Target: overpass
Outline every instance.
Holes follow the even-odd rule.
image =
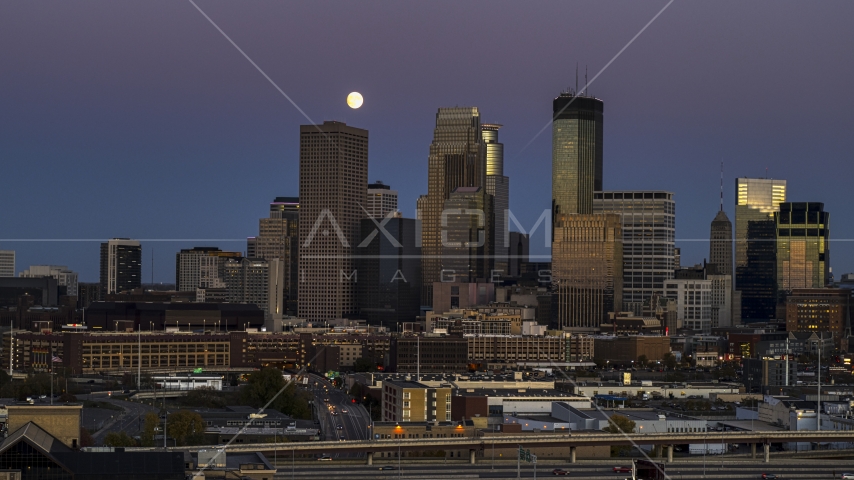
[[[595,433],[514,435],[443,438],[391,439],[356,441],[333,441],[278,443],[260,443],[219,446],[214,445],[178,448],[180,450],[223,449],[235,453],[262,452],[293,452],[305,455],[317,455],[333,453],[367,453],[367,464],[372,464],[374,452],[439,450],[444,449],[469,450],[471,463],[475,463],[476,452],[485,450],[494,446],[507,448],[545,446],[567,448],[571,464],[575,463],[577,446],[644,445],[661,445],[667,447],[667,462],[673,462],[673,444],[700,444],[704,443],[751,444],[754,458],[757,444],[764,445],[764,459],[767,464],[770,460],[770,444],[794,442],[845,442],[854,443],[854,432],[844,431],[751,431],[747,432],[722,432],[627,434]],[[124,451],[144,451],[157,450],[152,447],[132,447]]]

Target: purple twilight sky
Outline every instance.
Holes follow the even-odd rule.
[[[36,242],[19,239],[101,239],[112,237],[190,241],[145,241],[143,278],[149,282],[153,248],[156,281],[174,282],[174,253],[181,248],[206,245],[244,251],[244,238],[254,234],[273,197],[298,194],[298,126],[308,122],[188,1],[4,2],[0,10],[0,227],[0,249],[16,249],[18,272],[33,264],[64,264],[81,273],[81,281],[98,281],[98,243],[77,241]],[[370,180],[382,180],[400,191],[400,209],[412,217],[417,196],[426,192],[427,153],[438,106],[472,105],[481,108],[483,121],[504,124],[499,136],[505,147],[505,174],[511,178],[511,210],[529,227],[550,203],[551,129],[523,148],[549,122],[552,98],[575,83],[576,63],[592,77],[665,5],[667,1],[403,2],[229,2],[198,0],[198,5],[316,122],[333,119],[370,130]],[[683,247],[683,265],[699,262],[708,255],[708,243],[687,240],[708,238],[709,224],[718,209],[719,163],[725,161],[725,208],[733,221],[733,178],[740,176],[787,178],[790,201],[823,201],[832,218],[832,265],[836,274],[854,271],[854,241],[854,212],[850,207],[854,160],[854,38],[852,2],[732,1],[705,2],[677,0],[598,78],[589,91],[605,101],[604,178],[605,189],[666,189],[676,193],[678,246]],[[362,92],[366,104],[351,111],[344,101],[350,91]],[[540,235],[534,252],[547,254]]]

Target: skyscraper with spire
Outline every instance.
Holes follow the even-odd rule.
[[[732,276],[732,254],[733,250],[732,231],[732,225],[723,209],[723,162],[721,162],[720,205],[719,212],[713,220],[711,226],[709,263],[714,264],[717,273],[723,275],[728,275]]]
[[[439,282],[441,277],[443,246],[442,237],[443,207],[453,191],[460,187],[486,187],[486,147],[483,141],[480,114],[477,107],[454,107],[452,108],[440,108],[437,113],[433,140],[430,146],[428,160],[428,194],[418,199],[418,216],[422,221],[422,305],[432,305],[432,292],[433,282]]]

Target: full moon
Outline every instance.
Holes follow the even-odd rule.
[[[358,92],[351,92],[347,97],[347,105],[353,109],[358,109],[363,103],[363,99],[362,95]]]

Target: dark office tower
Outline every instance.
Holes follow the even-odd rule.
[[[588,214],[593,212],[593,191],[602,191],[603,147],[603,101],[596,98],[564,92],[553,100],[552,208],[553,225],[560,214]]]
[[[749,221],[746,234],[747,241],[744,266],[736,266],[736,280],[741,296],[741,314],[743,323],[765,322],[776,317],[776,296],[777,292],[776,273],[776,227],[774,219]]]
[[[247,238],[247,258],[281,259],[284,275],[281,294],[284,300],[284,307],[286,314],[297,315],[298,262],[299,216],[299,197],[277,197],[270,205],[269,218],[263,218],[259,220],[259,236]]]
[[[526,266],[529,262],[529,244],[530,238],[529,234],[525,234],[517,232],[510,232],[509,235],[510,240],[509,245],[509,270],[508,274],[512,277],[519,278],[525,272]]]
[[[486,149],[481,137],[482,133],[479,110],[475,107],[456,107],[452,108],[440,108],[437,114],[433,140],[430,146],[428,161],[428,194],[418,200],[419,211],[418,216],[422,221],[422,305],[432,305],[432,284],[440,280],[443,248],[442,237],[442,211],[446,201],[454,190],[459,187],[484,187],[486,183]]]
[[[445,205],[442,225],[443,231],[442,280],[466,283],[490,280],[492,266],[494,242],[492,235],[494,230],[492,225],[493,211],[493,197],[485,192],[483,187],[458,187],[451,194]]]
[[[358,279],[354,274],[353,249],[359,242],[360,220],[367,216],[363,209],[366,202],[368,162],[368,131],[348,126],[341,122],[327,121],[320,125],[301,125],[300,130],[299,258],[298,316],[312,322],[342,318],[355,313],[355,286]]]
[[[384,228],[388,235],[380,230],[372,219],[361,219],[361,229],[360,242],[356,250],[356,263],[359,279],[356,289],[359,318],[365,320],[374,325],[382,325],[394,331],[399,323],[413,321],[420,313],[421,277],[420,236],[414,219],[398,218],[391,218],[385,224]]]
[[[503,175],[503,144],[498,141],[498,131],[501,125],[495,124],[482,124],[482,136],[486,150],[486,193],[494,197],[494,218],[493,222],[494,256],[494,268],[500,277],[510,276],[509,258],[510,242],[507,220],[507,211],[509,207],[509,178]]]
[[[766,321],[775,317],[776,294],[776,225],[774,214],[779,211],[779,205],[786,201],[786,180],[737,178],[736,183],[735,258],[736,290],[741,291],[741,318],[743,323]]]
[[[780,211],[775,214],[777,233],[777,286],[782,295],[796,288],[824,288],[829,277],[829,213],[823,210],[825,204],[816,202],[804,203],[785,202],[780,204]]]
[[[106,299],[106,295],[130,290],[141,287],[141,246],[139,241],[123,238],[114,238],[100,245],[100,275],[101,297]]]
[[[732,250],[733,246],[732,233],[732,225],[725,212],[721,209],[714,219],[711,224],[709,263],[716,265],[716,272],[721,275],[732,275]]]
[[[674,277],[675,222],[675,202],[672,192],[660,191],[606,191],[594,193],[593,209],[595,214],[619,214],[622,222],[623,261],[621,274],[623,279],[622,304],[615,307],[641,316],[643,304],[654,294],[663,292],[665,281]]]

